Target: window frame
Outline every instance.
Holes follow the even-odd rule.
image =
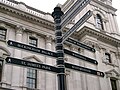
[[[30,35],[29,40],[29,45],[36,47],[39,45],[37,45],[38,43],[38,39],[34,37],[31,37]],[[33,41],[33,40],[37,43],[33,43],[30,41]]]
[[[111,63],[112,63],[111,56],[109,53],[105,53],[105,58],[106,62]]]
[[[100,29],[104,30],[102,18],[100,14],[96,14],[96,26],[99,30]]]
[[[0,76],[0,83],[2,79],[3,65],[3,61],[4,60],[0,59],[0,73],[1,71]]]
[[[112,90],[118,90],[117,83],[117,79],[110,78],[111,86]],[[113,82],[114,84],[116,86],[113,86]]]
[[[37,70],[29,68],[27,68],[27,75],[26,80],[27,88],[33,89],[37,89]],[[29,73],[28,71],[29,69]],[[31,71],[32,69],[32,73]],[[33,72],[34,70],[34,74]],[[28,74],[29,74],[29,75],[28,76]],[[33,78],[33,76],[34,76],[34,77]],[[29,82],[28,83],[28,81],[29,81]],[[34,81],[34,82],[33,83],[33,81]]]
[[[7,29],[0,27],[0,40],[6,40]],[[4,34],[3,32],[4,30]]]

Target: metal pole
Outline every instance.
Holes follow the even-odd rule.
[[[54,11],[52,14],[53,19],[54,17],[55,25],[55,37],[56,49],[57,55],[57,59],[56,63],[57,61],[57,66],[59,70],[59,72],[57,76],[58,78],[58,90],[66,90],[65,77],[65,73],[64,58],[64,53],[62,41],[62,32],[60,22],[61,24],[61,17],[63,14],[63,12],[62,12],[60,7],[56,7],[55,6]]]

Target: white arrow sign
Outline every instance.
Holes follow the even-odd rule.
[[[89,10],[77,23],[67,32],[64,34],[62,38],[63,38],[62,44],[72,33],[73,33],[81,26],[92,16],[92,12]]]
[[[89,4],[91,0],[77,0],[71,8],[62,16],[61,21],[62,19],[61,24],[61,29],[63,29],[70,21],[74,19],[74,18],[79,12],[83,10],[83,8]]]

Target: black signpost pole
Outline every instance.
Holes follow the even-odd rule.
[[[65,73],[64,58],[64,53],[62,41],[62,32],[60,22],[61,24],[61,17],[63,14],[63,12],[62,12],[60,7],[56,7],[55,6],[54,11],[52,14],[53,19],[54,17],[55,25],[55,41],[56,45],[57,59],[57,66],[60,72],[59,72],[57,76],[58,76],[58,90],[66,90],[65,81]]]

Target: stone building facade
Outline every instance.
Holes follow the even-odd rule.
[[[56,66],[56,59],[39,54],[11,47],[7,46],[7,40],[11,40],[15,41],[36,47],[46,49],[55,52],[55,38],[54,21],[50,13],[46,13],[31,7],[22,2],[18,2],[13,0],[0,0],[0,90],[58,90],[57,79],[57,75],[53,73],[47,72],[40,70],[38,70],[31,68],[20,67],[20,66],[6,64],[5,59],[8,57],[12,57],[21,59],[34,62],[46,64]],[[112,5],[112,0],[91,0],[90,4],[85,7],[64,29],[63,32],[65,32],[71,28],[81,17],[84,14],[90,9],[93,13],[92,17],[74,33],[71,37],[87,45],[95,48],[96,52],[94,53],[83,48],[79,47],[66,43],[64,44],[64,48],[66,48],[80,54],[96,60],[98,61],[98,65],[93,65],[89,63],[79,59],[66,55],[65,56],[65,62],[68,62],[95,70],[101,71],[105,73],[105,77],[100,77],[81,72],[77,72],[66,68],[66,80],[67,90],[120,90],[120,33],[117,25],[116,18],[116,13],[115,15],[116,9]],[[64,5],[61,5],[63,12],[66,12],[73,4],[77,0],[67,0]]]

